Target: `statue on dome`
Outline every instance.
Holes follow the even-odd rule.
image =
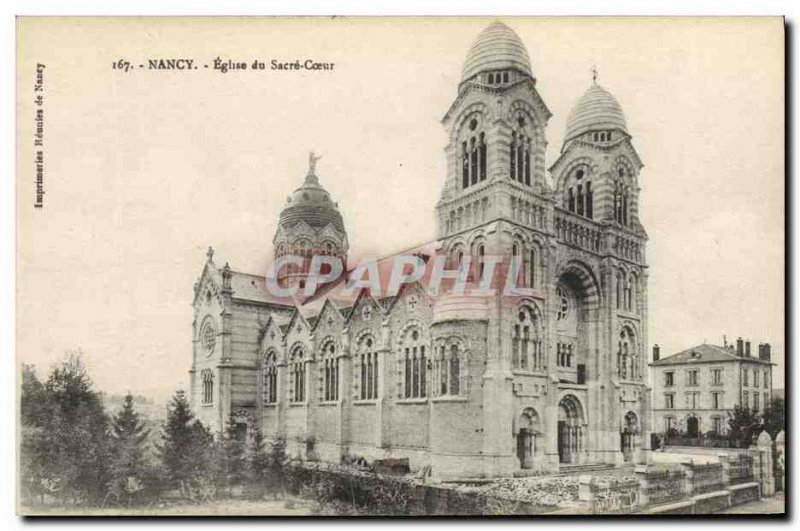
[[[308,173],[311,175],[315,174],[316,165],[318,160],[319,160],[323,157],[319,156],[315,156],[315,152],[311,151],[310,153],[309,151],[309,169]]]

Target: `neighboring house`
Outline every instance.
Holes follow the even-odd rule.
[[[665,358],[660,358],[658,345],[653,346],[653,361],[650,365],[653,382],[653,395],[654,433],[666,433],[674,429],[693,437],[710,432],[721,434],[727,433],[729,415],[736,406],[750,407],[756,412],[762,412],[772,396],[772,376],[771,347],[768,343],[758,345],[758,357],[751,355],[751,343],[738,338],[736,345],[720,346],[701,344]]]

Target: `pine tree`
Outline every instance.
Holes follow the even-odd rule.
[[[260,495],[265,492],[269,478],[270,464],[270,457],[267,452],[267,448],[262,431],[256,427],[253,432],[250,444],[248,464],[249,479],[252,490]]]
[[[118,498],[126,497],[129,505],[138,493],[145,488],[142,481],[147,472],[144,459],[145,443],[149,433],[138,414],[134,409],[133,396],[128,393],[121,409],[112,419],[112,459],[110,492]]]
[[[236,421],[232,414],[226,424],[226,429],[218,438],[218,445],[219,443],[222,471],[222,479],[229,490],[233,487],[242,483],[246,476],[246,433]]]
[[[162,430],[159,452],[170,482],[181,489],[182,494],[192,497],[193,484],[202,479],[203,484],[213,483],[217,477],[214,467],[214,438],[210,431],[198,420],[194,418],[184,391],[177,391],[168,405],[167,420]]]

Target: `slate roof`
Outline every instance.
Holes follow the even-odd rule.
[[[769,365],[770,362],[751,357],[738,357],[735,350],[721,346],[706,344],[701,344],[651,363],[650,366],[657,366],[687,364],[696,363],[714,363],[740,361],[758,362]]]

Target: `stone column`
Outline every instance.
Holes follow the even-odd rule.
[[[636,465],[634,471],[640,485],[639,494],[641,507],[646,507],[649,503],[649,492],[648,494],[649,482],[647,476],[647,465]]]
[[[728,454],[718,454],[718,459],[722,467],[722,485],[724,489],[728,489],[730,486],[730,460]]]
[[[686,488],[685,490],[687,497],[692,497],[694,494],[694,488],[693,477],[694,473],[693,464],[693,459],[688,459],[690,460],[685,461],[680,464],[685,474]]]

